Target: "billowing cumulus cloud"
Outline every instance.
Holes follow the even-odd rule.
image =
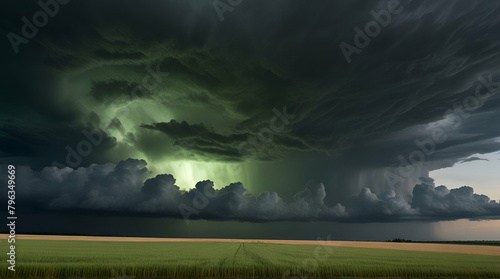
[[[475,194],[473,188],[468,186],[464,186],[457,189],[448,189],[447,187],[443,186],[434,187],[433,185],[425,184],[419,184],[421,185],[416,185],[413,191],[413,198],[412,203],[415,207],[419,208],[421,213],[428,216],[438,216],[454,218],[461,217],[490,216],[498,216],[500,209],[500,204],[495,201],[491,201],[489,197],[484,195]]]
[[[252,183],[228,185],[198,216],[224,217],[223,212],[235,219],[253,219],[259,211],[263,219],[311,218],[322,219],[361,216],[458,216],[494,214],[495,205],[487,207],[484,199],[472,195],[469,202],[478,204],[478,210],[467,204],[465,189],[439,197],[440,190],[426,192],[414,185],[431,171],[474,160],[471,155],[500,151],[500,127],[497,123],[500,116],[500,55],[498,38],[500,4],[492,1],[399,1],[400,9],[383,28],[347,60],[339,46],[344,42],[356,46],[357,32],[375,19],[373,14],[388,8],[388,1],[274,1],[258,0],[246,1],[220,19],[210,0],[153,0],[145,4],[133,1],[76,1],[60,7],[60,12],[27,43],[19,45],[19,54],[14,56],[9,40],[2,40],[2,59],[6,64],[0,119],[0,163],[30,166],[48,194],[62,182],[44,182],[40,175],[61,172],[75,181],[82,178],[71,191],[43,206],[50,208],[70,204],[79,209],[160,212],[172,214],[180,201],[186,202],[188,194],[176,186],[170,176],[156,176],[185,169],[178,162],[238,164],[246,171]],[[5,24],[0,29],[4,38],[11,32],[22,35],[22,17],[32,15],[38,4],[18,1],[0,9]],[[133,185],[127,180],[136,167],[125,168],[127,158],[144,159],[154,172],[137,178]],[[90,140],[81,132],[84,128],[101,131],[104,140],[88,154],[77,147]],[[304,182],[311,179],[324,182],[321,187],[302,190]],[[433,204],[409,198],[441,201],[446,209],[441,213]],[[278,195],[291,197],[298,192],[293,202],[283,202]],[[254,197],[245,192],[246,187],[255,192],[270,191]],[[41,169],[54,164],[75,169]],[[97,179],[109,179],[110,185],[101,187]],[[96,170],[94,183],[85,175]],[[253,20],[267,14],[266,20]],[[124,186],[113,183],[122,179]],[[347,207],[334,206],[338,201]]]
[[[233,183],[220,189],[215,189],[213,181],[199,181],[193,189],[184,191],[175,185],[176,179],[170,174],[161,174],[149,179],[145,161],[129,159],[116,164],[93,164],[86,168],[82,167],[78,169],[49,167],[37,172],[28,167],[20,167],[17,171],[20,187],[18,187],[19,202],[27,212],[40,210],[55,211],[77,211],[82,210],[99,211],[117,214],[129,214],[140,213],[181,218],[199,218],[256,221],[331,219],[347,217],[346,209],[340,204],[330,207],[323,202],[326,195],[325,188],[322,184],[310,186],[298,193],[292,202],[284,202],[276,192],[264,192],[257,195],[249,194],[241,182]]]
[[[116,164],[94,164],[86,168],[77,169],[48,167],[39,172],[33,171],[28,167],[20,167],[17,172],[19,178],[18,197],[20,207],[24,212],[41,211],[57,212],[66,211],[82,211],[124,215],[137,214],[183,218],[188,222],[192,219],[229,220],[262,222],[275,221],[301,221],[322,220],[347,222],[390,221],[458,219],[463,218],[491,218],[500,214],[500,204],[483,195],[473,194],[473,188],[466,186],[456,189],[448,189],[444,186],[435,187],[431,181],[416,185],[413,190],[413,197],[408,201],[391,191],[376,195],[368,188],[363,189],[358,196],[353,197],[349,205],[345,206],[341,204],[328,205],[324,202],[327,193],[324,185],[312,183],[294,195],[290,201],[285,201],[275,192],[264,192],[251,195],[242,183],[237,182],[215,190],[214,183],[208,180],[198,182],[193,189],[183,190],[175,185],[176,181],[172,175],[161,174],[149,179],[145,161],[129,159]]]
[[[396,195],[394,191],[385,192],[378,196],[371,192],[369,188],[365,188],[361,192],[355,199],[357,206],[354,208],[355,216],[361,217],[365,220],[378,220],[418,219],[441,220],[467,218],[497,218],[500,213],[500,203],[492,200],[486,195],[475,194],[473,188],[468,186],[463,186],[456,189],[449,189],[445,186],[441,185],[436,187],[433,183],[428,181],[414,186],[411,199],[407,201],[403,198]]]

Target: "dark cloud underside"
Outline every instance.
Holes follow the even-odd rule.
[[[252,220],[378,220],[424,218],[428,219],[498,216],[498,204],[472,192],[468,187],[449,190],[420,180],[434,170],[481,159],[476,155],[500,151],[500,84],[499,3],[491,1],[400,1],[401,12],[392,14],[389,22],[347,61],[339,46],[343,42],[355,46],[356,27],[363,29],[374,18],[373,14],[388,9],[388,1],[270,1],[260,0],[244,1],[220,20],[211,0],[127,1],[93,1],[76,1],[60,6],[60,11],[26,44],[19,44],[19,54],[15,55],[7,36],[11,32],[22,35],[22,16],[30,17],[41,8],[34,3],[8,1],[0,3],[2,44],[4,98],[0,106],[0,163],[22,165],[28,189],[41,189],[38,195],[26,194],[33,206],[51,210],[73,209],[139,213],[146,212],[174,216],[179,204],[189,202],[193,192],[179,189],[168,175],[188,164],[239,166],[245,171],[213,174],[222,177],[234,175],[250,177],[252,184],[235,183],[218,190],[220,194],[197,218]],[[426,158],[407,175],[401,175],[402,158],[407,161],[424,146],[432,146],[432,152],[424,151]],[[98,131],[102,139],[88,155],[77,148],[89,140],[84,131]],[[389,170],[397,175],[397,185],[388,182],[385,177]],[[54,163],[75,169],[41,169]],[[318,181],[317,185],[303,190],[304,181]],[[65,179],[59,182],[46,178],[58,173]],[[285,202],[278,196],[295,196],[296,200]],[[145,160],[155,172],[146,172]],[[434,140],[437,132],[443,140]]]

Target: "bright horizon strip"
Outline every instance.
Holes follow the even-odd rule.
[[[472,186],[477,194],[484,194],[488,196],[493,200],[500,200],[500,154],[496,151],[495,153],[483,154],[476,154],[469,157],[476,157],[487,160],[489,161],[480,160],[462,163],[456,163],[454,166],[437,170],[431,172],[429,176],[433,178],[436,186],[445,185],[449,188],[458,188],[462,186]]]

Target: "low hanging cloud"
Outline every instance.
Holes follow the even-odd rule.
[[[488,196],[474,193],[474,189],[468,186],[464,186],[454,189],[449,189],[445,186],[441,185],[436,187],[433,183],[424,182],[414,186],[411,200],[407,201],[396,194],[393,190],[385,192],[378,196],[368,188],[363,189],[359,195],[355,198],[356,203],[351,215],[353,217],[363,218],[370,217],[370,220],[378,220],[419,219],[443,220],[467,218],[490,219],[500,218],[500,203],[490,199]]]
[[[456,189],[449,189],[444,186],[435,187],[432,180],[427,178],[413,188],[413,197],[408,201],[391,190],[378,195],[366,187],[345,206],[338,203],[332,206],[325,204],[326,191],[322,183],[308,185],[296,194],[291,201],[285,201],[275,192],[249,193],[242,183],[236,182],[219,189],[214,189],[214,183],[208,180],[198,182],[193,189],[183,190],[175,185],[176,179],[170,174],[162,174],[148,179],[149,173],[144,160],[129,159],[116,164],[95,164],[77,169],[49,167],[37,172],[28,167],[18,167],[17,174],[18,183],[17,198],[22,209],[26,211],[63,211],[98,212],[111,214],[130,215],[140,214],[163,217],[184,218],[188,223],[190,219],[230,220],[261,222],[272,221],[306,221],[317,220],[350,222],[418,220],[426,219],[435,220],[467,218],[476,218],[480,219],[500,217],[500,204],[491,200],[485,195],[474,194],[473,188],[466,186]]]
[[[55,162],[65,163],[67,154],[66,145],[74,149],[83,138],[81,131],[90,122],[107,136],[107,141],[81,162],[81,166],[106,162],[117,163],[130,157],[146,159],[153,164],[175,164],[179,159],[206,162],[246,162],[250,160],[272,162],[247,170],[259,185],[267,185],[266,170],[274,165],[272,173],[283,180],[272,189],[287,197],[298,190],[292,182],[308,176],[324,182],[329,195],[345,196],[360,192],[365,185],[359,179],[369,177],[371,192],[381,193],[387,186],[383,169],[399,166],[399,158],[419,149],[415,142],[430,138],[435,125],[446,132],[446,141],[433,145],[434,153],[426,157],[423,168],[430,171],[450,166],[476,154],[485,154],[500,151],[500,127],[494,119],[500,118],[500,54],[495,36],[498,29],[499,2],[463,0],[450,2],[424,1],[400,1],[402,9],[360,53],[351,54],[352,64],[347,62],[339,46],[343,42],[354,44],[356,26],[362,29],[387,7],[388,1],[277,1],[253,0],[225,15],[226,20],[221,22],[210,0],[185,0],[151,1],[147,6],[134,0],[115,1],[76,1],[64,7],[54,24],[48,24],[34,42],[20,45],[21,55],[12,55],[10,41],[4,40],[4,62],[10,66],[4,77],[4,91],[17,93],[4,95],[0,126],[0,163],[30,166],[38,170]],[[271,143],[257,142],[256,148],[253,140],[275,115],[272,110],[284,106],[294,115],[284,133],[275,134]],[[1,31],[21,34],[23,16],[30,14],[36,3],[16,1],[9,4],[9,9],[0,9],[6,27]],[[415,183],[412,178],[427,174],[416,170],[409,181],[401,181],[402,187],[394,187],[397,195],[410,194]],[[293,170],[287,166],[299,156],[311,157],[309,167],[299,164]],[[249,157],[237,149],[248,141],[252,151]],[[478,98],[478,108],[471,108],[469,101],[478,94],[488,99]],[[130,22],[131,15],[139,20],[132,24],[115,24],[110,28],[109,22]],[[275,15],[268,21],[254,21],[263,14]],[[456,111],[454,117],[443,119],[448,110]],[[379,212],[393,212],[390,207]],[[145,84],[155,85],[146,91]],[[401,203],[396,196],[391,202]]]
[[[197,124],[189,125],[186,121],[178,122],[175,120],[171,120],[170,122],[156,123],[149,125],[144,124],[141,127],[162,132],[174,140],[174,145],[183,147],[196,152],[200,156],[207,154],[211,154],[211,156],[228,161],[242,161],[244,156],[238,149],[238,146],[246,141],[250,135],[248,134],[237,133],[228,135],[222,135],[210,130],[202,124]]]
[[[477,161],[489,161],[488,159],[476,157],[469,157],[471,158],[467,158],[459,162],[462,163]]]
[[[331,219],[348,216],[344,207],[339,204],[329,208],[323,201],[326,195],[324,184],[311,186],[298,193],[293,202],[285,203],[276,192],[264,192],[257,195],[249,194],[241,182],[233,183],[220,189],[215,189],[212,181],[202,181],[197,183],[195,188],[185,191],[175,185],[175,178],[168,174],[163,174],[147,179],[149,173],[144,160],[129,159],[116,164],[95,164],[77,169],[49,167],[37,172],[28,167],[19,167],[17,171],[19,185],[24,185],[18,188],[18,199],[24,209],[31,210],[65,211],[69,210],[84,211],[96,211],[123,214],[132,214],[141,213],[159,216],[184,217],[186,211],[198,212],[194,218],[260,221],[285,220]],[[201,206],[196,204],[199,199],[206,201],[206,205]]]
[[[493,201],[486,195],[475,194],[473,188],[468,186],[463,186],[456,189],[449,189],[445,186],[434,187],[433,185],[423,183],[415,186],[413,193],[412,205],[419,208],[421,214],[427,216],[439,216],[451,218],[486,216],[500,215],[500,204],[495,201]]]

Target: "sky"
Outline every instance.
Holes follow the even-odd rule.
[[[27,221],[20,224],[20,231],[103,235],[309,239],[330,235],[335,239],[382,240],[401,237],[419,240],[496,239],[494,231],[500,229],[500,125],[500,44],[496,32],[500,26],[500,3],[489,1],[324,1],[204,0],[96,1],[45,0],[38,2],[5,1],[0,4],[3,99],[0,105],[0,167],[6,170],[9,164],[16,167],[18,213]],[[0,178],[6,184],[7,175]]]

